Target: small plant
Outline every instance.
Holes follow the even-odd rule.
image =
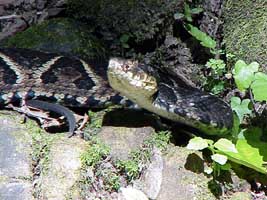
[[[201,8],[190,8],[189,4],[185,3],[184,6],[184,13],[176,13],[175,12],[174,17],[177,21],[178,20],[186,19],[184,20],[188,22],[183,24],[185,25],[184,26],[187,31],[194,37],[198,40],[199,40],[201,45],[210,49],[212,53],[213,52],[217,52],[215,51],[216,45],[216,41],[214,40],[209,36],[205,33],[201,31],[196,27],[191,24],[189,24],[193,22],[192,15],[201,13],[204,10]]]
[[[257,102],[261,104],[263,101],[267,101],[267,91],[266,87],[267,83],[267,74],[259,71],[260,68],[258,63],[254,62],[247,64],[243,61],[239,59],[236,63],[233,69],[233,77],[238,89],[244,93],[247,98],[242,99],[239,97],[231,97],[231,107],[234,112],[234,125],[231,134],[227,139],[225,138],[221,139],[214,143],[212,140],[208,140],[198,137],[194,138],[189,141],[188,148],[198,150],[206,148],[210,149],[212,153],[212,159],[215,163],[213,163],[213,172],[218,175],[221,170],[229,169],[229,166],[225,166],[227,160],[230,160],[239,164],[244,165],[257,171],[262,173],[267,174],[266,162],[267,158],[267,142],[262,140],[262,137],[265,132],[265,126],[251,126],[243,121],[246,117],[259,116],[259,114],[255,108],[255,103]],[[243,126],[239,126],[242,124],[243,122]]]
[[[90,145],[87,150],[81,155],[81,159],[83,166],[90,166],[94,167],[101,161],[106,157],[108,156],[110,151],[109,147],[108,147],[97,139],[92,139],[92,141]]]
[[[161,150],[166,150],[167,146],[170,142],[171,134],[169,131],[161,131],[159,132],[158,132],[152,135],[152,137],[145,141],[144,144],[148,146],[150,146],[154,145]]]
[[[137,178],[147,162],[149,161],[152,155],[152,151],[154,147],[158,148],[162,151],[166,150],[168,143],[169,145],[171,134],[170,136],[170,132],[166,131],[160,131],[162,132],[155,133],[148,139],[146,140],[140,149],[132,151],[130,154],[130,159],[128,160],[118,160],[116,163],[116,167],[126,174],[127,180],[131,181]]]
[[[108,191],[114,191],[112,190],[118,191],[120,187],[121,183],[120,182],[120,178],[118,174],[114,170],[110,169],[98,169],[95,175],[100,179],[104,180],[103,181],[104,189]]]
[[[209,59],[205,66],[207,67],[205,69],[206,73],[204,85],[205,89],[212,92],[214,94],[218,94],[222,92],[225,88],[226,70],[226,65],[224,61],[220,59]]]
[[[199,7],[197,8],[193,8],[191,9],[189,5],[190,4],[185,3],[184,6],[184,13],[176,13],[175,12],[174,17],[176,20],[180,20],[185,18],[188,22],[192,22],[193,21],[192,16],[192,15],[196,15],[201,13],[202,11],[203,13],[203,9]]]
[[[129,181],[131,181],[137,178],[138,178],[140,170],[138,161],[136,160],[118,160],[116,164],[116,167],[122,171],[126,173],[127,179]]]
[[[237,153],[237,149],[236,149],[234,144],[229,140],[223,138],[214,143],[213,141],[208,139],[204,139],[200,137],[193,137],[189,142],[187,146],[188,149],[195,150],[202,150],[206,148],[208,148],[212,153],[211,159],[213,160],[212,167],[213,168],[206,168],[205,171],[208,175],[209,174],[213,173],[214,177],[215,178],[219,176],[222,169],[223,170],[229,170],[231,167],[229,163],[226,163],[228,159],[226,155],[221,154],[221,152],[228,152]]]

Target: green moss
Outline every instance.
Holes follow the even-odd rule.
[[[49,155],[51,146],[53,141],[60,139],[61,136],[62,138],[62,134],[49,134],[44,132],[34,121],[30,120],[28,120],[26,124],[25,124],[31,137],[32,137],[32,152],[31,154],[33,162],[36,164],[38,163],[39,167],[42,169],[41,173],[46,173],[47,170],[49,165],[50,159]]]
[[[83,167],[90,166],[94,167],[106,157],[108,156],[110,151],[109,147],[104,144],[98,139],[95,136],[90,142],[87,150],[81,155],[81,159]]]
[[[70,19],[64,18],[56,18],[58,19],[47,20],[40,24],[33,26],[22,32],[17,34],[3,42],[5,47],[13,47],[26,48],[46,51],[53,52],[62,52],[81,56],[88,59],[105,58],[107,53],[103,44],[103,43],[94,36],[92,34],[89,27]]]
[[[266,72],[267,46],[266,34],[267,26],[266,22],[267,18],[267,12],[266,1],[262,0],[251,1],[249,0],[236,1],[232,0],[226,0],[224,7],[224,17],[225,21],[224,28],[224,40],[226,47],[227,53],[235,54],[237,59],[241,59],[248,63],[255,61],[259,62],[264,67]]]

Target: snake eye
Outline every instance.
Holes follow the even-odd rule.
[[[124,64],[123,70],[127,72],[130,68],[130,66],[126,64],[125,66]]]

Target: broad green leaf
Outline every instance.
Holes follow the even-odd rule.
[[[216,162],[220,164],[221,165],[222,165],[226,164],[227,160],[227,156],[219,154],[215,154],[211,156],[211,159]]]
[[[200,137],[195,137],[191,139],[190,138],[189,144],[188,142],[187,148],[193,150],[200,150],[204,149],[208,147],[208,141]]]
[[[234,78],[236,84],[239,90],[243,91],[248,88],[254,79],[254,73],[258,71],[259,67],[259,65],[257,62],[253,62],[248,65],[242,60],[238,60],[235,65],[233,70]]]
[[[235,146],[230,140],[223,138],[221,139],[220,139],[214,144],[214,148],[215,147],[219,150],[225,152],[232,152],[236,153],[238,152]]]
[[[208,48],[214,49],[216,46],[216,41],[214,40],[209,36],[205,33],[201,31],[196,27],[195,27],[190,24],[186,24],[186,28],[190,34],[198,40],[199,40],[201,45]]]
[[[262,141],[262,132],[261,129],[254,127],[251,128],[246,130],[243,130],[243,139],[242,137],[237,140],[236,144],[236,148],[238,152],[239,153],[228,152],[218,151],[218,153],[221,153],[227,156],[229,160],[243,165],[262,173],[267,174],[267,168],[263,166],[266,163],[267,159],[267,142]]]
[[[233,109],[236,113],[239,119],[240,123],[242,122],[245,114],[251,114],[252,112],[249,108],[250,99],[246,99],[242,100],[242,103],[241,100],[239,97],[232,97],[231,100],[231,105],[232,111]]]
[[[260,101],[267,101],[267,75],[261,72],[259,72],[255,74],[255,79],[251,85],[251,87],[253,94],[255,100]]]

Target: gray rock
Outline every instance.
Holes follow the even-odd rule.
[[[68,138],[64,136],[59,138],[59,139],[54,141],[51,147],[49,157],[50,162],[47,171],[42,175],[41,180],[41,192],[40,196],[45,199],[54,200],[52,199],[59,200],[64,199],[68,196],[73,199],[77,199],[77,193],[78,189],[75,187],[75,183],[79,180],[81,165],[80,155],[84,150],[86,145],[85,141],[78,138],[73,137],[72,139]]]
[[[150,199],[156,199],[160,191],[163,178],[162,176],[163,172],[163,165],[164,165],[162,156],[160,150],[156,149],[154,149],[150,164],[141,178],[142,182],[142,188],[139,187],[141,186],[135,186],[141,189]]]
[[[6,115],[0,115],[0,200],[17,200],[28,200],[32,199],[32,185],[30,180],[32,179],[31,168],[31,158],[30,154],[32,150],[31,147],[31,138],[26,129],[19,121],[19,117],[14,117],[13,113],[5,112]],[[1,114],[4,112],[1,110]]]
[[[0,183],[0,199],[3,200],[32,200],[34,199],[32,195],[32,185],[30,182],[17,180],[14,180],[8,183]]]
[[[141,191],[133,188],[132,187],[129,187],[125,188],[120,188],[122,196],[121,194],[118,199],[121,200],[148,200],[148,199],[145,194]]]
[[[129,152],[133,150],[138,149],[145,139],[149,138],[149,136],[151,136],[154,131],[154,129],[150,127],[135,128],[117,127],[113,127],[105,126],[98,135],[102,141],[110,147],[111,147],[111,156],[118,159],[122,159],[123,160],[128,158],[128,156]]]

